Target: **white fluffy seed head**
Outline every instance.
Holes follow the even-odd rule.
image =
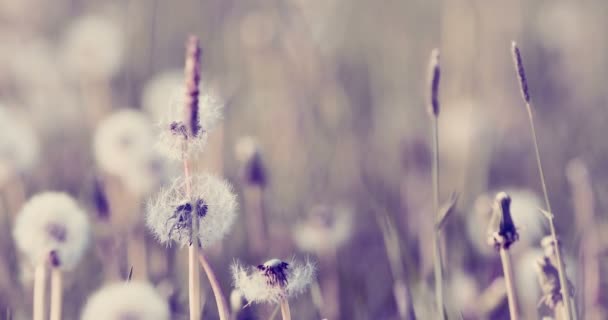
[[[167,109],[176,98],[178,93],[183,95],[183,92],[178,90],[183,90],[184,76],[184,71],[181,69],[171,69],[158,74],[146,82],[142,95],[142,107],[156,122],[160,122],[167,114]]]
[[[114,113],[102,121],[97,128],[94,137],[94,152],[97,166],[105,172],[119,177],[130,191],[136,195],[146,195],[158,187],[165,173],[164,163],[154,148],[154,144],[156,139],[153,126],[148,117],[141,112],[127,109]]]
[[[341,205],[333,206],[320,205],[313,207],[307,220],[296,225],[293,231],[293,237],[298,248],[304,251],[320,254],[328,253],[328,251],[338,249],[347,242],[351,237],[353,228],[352,211],[348,207]]]
[[[158,149],[167,157],[171,159],[178,160],[182,159],[186,137],[183,133],[172,130],[172,126],[184,124],[185,87],[183,84],[176,88],[170,98],[170,102],[164,109],[164,113],[159,121],[160,135],[157,145]],[[202,130],[194,137],[188,136],[188,153],[184,156],[189,157],[198,154],[204,149],[208,139],[208,135],[214,128],[222,118],[223,103],[216,94],[209,90],[201,90],[198,103],[199,108],[198,115],[199,126]],[[201,84],[200,88],[204,88],[204,84]]]
[[[117,24],[112,20],[100,15],[87,15],[79,18],[70,25],[65,35],[63,47],[63,61],[70,72],[74,76],[83,76],[87,79],[108,79],[118,72],[123,60],[124,50],[124,36]]]
[[[12,110],[0,105],[0,186],[13,176],[31,169],[38,161],[40,148],[38,138],[32,128]]]
[[[229,231],[236,217],[237,201],[231,185],[227,181],[210,174],[199,174],[191,177],[192,195],[188,197],[186,191],[186,180],[182,177],[178,178],[168,187],[164,188],[149,200],[147,207],[146,222],[148,226],[161,243],[169,243],[172,239],[182,246],[190,244],[190,223],[193,212],[198,226],[198,238],[202,247],[207,247],[222,239]]]
[[[245,267],[236,262],[231,266],[234,288],[242,294],[249,303],[277,303],[281,301],[279,300],[292,298],[304,292],[312,282],[315,275],[315,265],[308,261],[302,263],[294,260],[288,262],[284,262],[278,259],[272,259],[263,264],[256,267]],[[284,281],[277,281],[277,279]]]
[[[36,195],[27,201],[17,216],[13,233],[17,247],[27,258],[33,267],[48,262],[53,251],[61,268],[67,270],[73,269],[77,264],[85,251],[89,241],[90,233],[89,221],[85,213],[71,196],[65,193],[53,192],[47,192]]]
[[[125,282],[123,283],[116,283],[105,286],[92,295],[88,300],[81,316],[81,320],[170,320],[170,313],[168,303],[156,290],[151,284],[143,282]]]

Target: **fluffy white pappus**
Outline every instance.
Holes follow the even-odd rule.
[[[12,176],[16,174],[22,173],[30,169],[38,162],[40,149],[38,137],[31,126],[28,123],[12,110],[0,104],[0,184],[4,184]]]
[[[198,120],[200,130],[195,137],[187,136],[179,127],[184,127],[185,90],[185,86],[182,84],[173,90],[169,103],[164,109],[164,114],[159,120],[160,137],[157,144],[158,150],[170,159],[179,160],[199,154],[204,148],[207,142],[209,133],[212,131],[222,118],[223,101],[211,90],[204,89],[204,84],[200,85]],[[188,146],[188,152],[184,155],[184,144],[187,140]]]
[[[330,206],[322,205],[317,205],[311,210],[308,218],[294,227],[293,234],[293,238],[298,248],[304,251],[322,254],[339,248],[346,243],[351,237],[353,229],[353,214],[351,209],[343,205]]]
[[[168,303],[157,291],[151,284],[144,282],[122,282],[108,285],[102,288],[90,296],[81,314],[81,320],[170,320],[170,312]]]
[[[58,264],[60,268],[67,270],[73,269],[82,257],[88,245],[90,236],[90,225],[86,214],[71,196],[65,193],[55,192],[47,192],[36,195],[27,201],[17,216],[13,233],[15,240],[16,246],[28,259],[33,267],[47,262]],[[51,262],[51,255],[57,262]]]
[[[77,18],[69,27],[66,32],[62,49],[63,61],[68,71],[75,76],[83,76],[89,79],[108,79],[117,73],[123,61],[124,51],[124,37],[123,33],[119,27],[113,20],[100,15],[88,15]]]
[[[282,261],[278,259],[272,259],[261,265],[257,266],[245,267],[236,262],[231,267],[234,288],[240,292],[249,304],[254,303],[277,303],[284,299],[292,298],[304,292],[312,282],[316,271],[315,265],[309,261],[301,262],[294,260],[287,262]]]
[[[155,140],[154,126],[146,115],[140,111],[126,109],[114,113],[102,121],[97,128],[94,137],[94,153],[96,162],[99,168],[105,172],[119,177],[130,191],[137,195],[147,195],[158,187],[166,171],[165,165],[154,147]]]
[[[175,99],[177,91],[183,88],[184,78],[184,73],[183,69],[173,69],[159,73],[145,83],[141,98],[143,110],[151,116],[156,122],[160,122],[167,114],[167,109]]]
[[[505,190],[510,196],[512,200],[510,206],[512,218],[519,234],[519,241],[510,249],[514,253],[522,252],[531,246],[536,245],[543,235],[547,224],[546,220],[538,209],[543,207],[543,203],[537,194],[529,190],[523,189],[509,188]],[[488,225],[491,218],[491,211],[493,200],[491,193],[480,195],[474,205],[473,214],[467,216],[466,227],[469,238],[474,247],[481,253],[485,255],[495,255],[495,251],[491,247],[487,245],[487,235],[479,225]]]
[[[187,196],[187,181],[184,177],[177,178],[169,187],[164,188],[150,199],[147,206],[146,219],[146,224],[161,243],[168,243],[172,240],[183,246],[190,244],[190,235],[193,215],[198,225],[198,238],[202,247],[207,247],[222,239],[230,230],[236,217],[238,206],[236,196],[231,185],[227,181],[210,174],[197,174],[190,178],[192,191],[191,196]]]

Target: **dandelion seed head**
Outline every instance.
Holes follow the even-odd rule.
[[[158,74],[145,83],[142,95],[142,104],[144,111],[148,113],[155,122],[160,122],[167,114],[167,107],[174,103],[179,94],[183,95],[183,92],[179,91],[183,88],[184,77],[182,69],[171,69]]]
[[[145,114],[134,110],[123,110],[114,113],[100,123],[95,133],[94,140],[94,152],[97,165],[105,172],[119,177],[131,192],[137,195],[145,195],[157,188],[163,177],[166,169],[159,155],[154,148],[155,138],[154,127]]]
[[[315,274],[315,266],[309,261],[301,263],[294,260],[287,262],[277,259],[272,259],[256,267],[243,267],[236,261],[231,268],[233,279],[235,289],[239,291],[249,303],[278,303],[280,300],[292,298],[304,292],[311,283]]]
[[[353,214],[352,209],[344,205],[326,206],[328,205],[317,205],[311,209],[309,216],[305,221],[301,222],[294,227],[293,236],[295,242],[299,249],[308,252],[323,254],[341,247],[351,238],[353,230]]]
[[[65,35],[63,47],[63,60],[68,70],[75,76],[83,76],[88,79],[108,79],[117,73],[123,61],[124,51],[124,36],[117,24],[112,20],[99,15],[87,15],[79,18],[70,25]]]
[[[164,108],[164,113],[159,122],[160,135],[157,147],[165,156],[171,159],[178,160],[182,159],[184,144],[187,139],[188,146],[188,153],[184,156],[189,157],[200,153],[204,148],[208,139],[208,135],[219,122],[222,118],[223,103],[218,96],[210,90],[203,90],[204,84],[199,85],[198,110],[199,133],[193,137],[187,134],[186,126],[184,116],[185,94],[185,86],[182,84],[174,90],[169,105]]]
[[[161,243],[168,243],[172,240],[183,246],[190,243],[190,228],[193,214],[199,228],[198,239],[203,247],[207,247],[220,240],[228,233],[236,217],[237,205],[236,197],[230,184],[222,179],[209,174],[199,174],[191,177],[192,193],[189,198],[186,193],[186,180],[182,177],[178,178],[169,186],[164,188],[150,199],[147,206],[146,221],[147,225]]]
[[[15,175],[25,172],[31,169],[38,161],[40,151],[39,140],[32,127],[30,126],[12,110],[0,105],[0,184],[4,184]]]
[[[13,233],[17,248],[25,255],[32,266],[36,266],[49,260],[49,256],[52,251],[56,259],[60,262],[61,268],[68,270],[73,269],[81,258],[89,242],[90,230],[88,218],[73,198],[64,193],[54,192],[46,192],[36,195],[27,201],[17,216]]]
[[[89,297],[81,316],[81,320],[170,320],[170,314],[168,302],[163,298],[151,284],[143,282],[128,282],[126,283],[116,283],[108,285],[102,288]]]

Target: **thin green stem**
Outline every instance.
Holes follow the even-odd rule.
[[[435,227],[433,237],[433,252],[434,256],[433,263],[434,267],[435,289],[437,308],[439,319],[446,319],[443,300],[443,279],[442,260],[440,244],[440,230]],[[433,197],[432,201],[433,217],[433,223],[438,222],[439,206],[439,149],[438,126],[438,116],[431,116],[432,130],[433,149],[432,170],[432,181]]]
[[[566,320],[571,320],[573,309],[571,308],[570,297],[568,293],[568,284],[563,261],[561,257],[561,246],[558,241],[553,216],[549,219],[551,233],[555,246],[555,252],[558,263],[557,262],[560,285],[563,298],[566,316]],[[536,131],[531,107],[530,103],[526,103],[527,110],[532,134],[534,145],[538,169],[544,196],[545,203],[548,213],[554,214],[551,208],[546,185],[541,159]]]

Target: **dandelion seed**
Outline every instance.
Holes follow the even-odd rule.
[[[170,314],[168,302],[162,297],[152,285],[142,282],[122,282],[109,285],[99,290],[89,298],[83,311],[81,317],[82,320],[170,320]]]
[[[60,263],[61,269],[68,270],[73,269],[81,258],[88,244],[90,228],[85,212],[80,208],[74,199],[65,193],[51,192],[45,192],[31,198],[24,206],[17,216],[13,235],[18,249],[25,254],[32,266],[36,266],[46,263],[52,253],[51,259]]]
[[[29,170],[37,163],[39,156],[39,141],[32,127],[29,126],[12,110],[0,105],[0,185],[3,185],[14,176]]]
[[[228,233],[235,219],[237,207],[236,196],[227,182],[210,174],[200,174],[191,177],[192,190],[191,197],[186,196],[186,180],[181,177],[175,180],[171,186],[163,189],[148,202],[146,220],[148,226],[160,242],[167,243],[173,240],[182,246],[190,244],[191,223],[198,223],[199,234],[197,235],[202,247],[206,247],[220,240]],[[192,221],[192,211],[196,213],[195,217],[196,221]]]
[[[146,195],[156,188],[164,177],[166,169],[154,147],[155,138],[154,127],[143,113],[133,110],[123,110],[114,113],[100,123],[95,133],[94,140],[94,152],[97,165],[105,172],[119,177],[130,191],[136,195]]]
[[[255,267],[244,267],[237,263],[232,264],[232,273],[235,289],[242,293],[242,294],[249,303],[278,303],[282,300],[292,298],[304,292],[311,283],[315,274],[315,267],[309,260],[304,263],[299,263],[294,260],[287,262],[277,259],[271,259],[263,264]]]
[[[75,76],[83,76],[88,79],[108,79],[117,73],[123,62],[124,50],[124,38],[123,33],[115,22],[103,16],[92,15],[88,15],[79,18],[69,26],[65,36],[63,50],[63,60],[69,71]]]
[[[313,207],[307,220],[296,225],[294,229],[293,235],[295,243],[301,250],[321,254],[326,253],[330,250],[334,250],[345,244],[351,237],[353,229],[352,213],[351,209],[342,205],[331,206],[319,205]]]

